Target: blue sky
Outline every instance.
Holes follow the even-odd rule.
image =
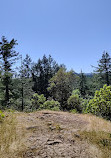
[[[91,65],[97,65],[97,62],[101,57],[104,50],[109,52],[111,56],[111,0],[4,0],[0,0],[0,37],[4,35],[9,40],[15,38],[18,42],[18,46],[16,46],[16,50],[23,54],[23,58],[28,53],[35,62],[45,54],[47,55],[51,54],[52,56],[59,64],[64,63],[69,71],[71,68],[75,70],[73,71],[79,72],[83,69],[83,72],[93,72]]]

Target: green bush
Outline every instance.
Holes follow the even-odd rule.
[[[41,109],[46,109],[58,111],[60,110],[60,103],[58,101],[54,101],[52,98],[52,100],[48,100],[44,102],[45,103],[41,105],[40,108]]]
[[[73,110],[74,109],[78,112],[82,112],[82,108],[81,104],[82,102],[80,101],[82,101],[78,94],[72,94],[69,98],[67,102],[68,104],[68,110]]]
[[[82,105],[81,103],[82,107],[82,113],[88,113],[87,109],[89,108],[87,108],[89,103],[90,99],[85,99],[87,98],[83,99],[82,100]]]
[[[102,88],[98,91],[95,92],[95,94],[94,98],[90,100],[87,108],[87,111],[99,116],[101,116],[108,119],[111,119],[111,86],[104,85],[103,88]]]
[[[0,122],[2,122],[4,117],[5,117],[5,115],[0,109]]]
[[[27,112],[31,112],[35,110],[32,106],[32,103],[30,99],[26,99],[25,97],[24,102],[24,110],[22,111]]]
[[[72,95],[76,95],[76,93],[79,97],[80,96],[80,92],[79,89],[76,89],[72,91]]]
[[[12,99],[11,97],[9,104],[9,106],[4,110],[8,109],[17,110],[17,111],[21,110],[22,102],[21,98],[16,99]]]
[[[76,109],[71,110],[69,111],[74,114],[77,113],[78,113]]]
[[[39,106],[43,106],[42,105],[46,100],[46,96],[45,98],[43,94],[39,95],[36,93],[33,95],[33,99],[31,100],[32,104],[32,107],[36,109],[39,109],[41,107]]]

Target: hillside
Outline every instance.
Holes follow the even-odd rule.
[[[111,158],[111,123],[98,117],[86,114],[73,114],[65,112],[42,111],[38,112],[28,113],[22,113],[16,112],[12,114],[8,114],[7,121],[4,125],[1,122],[0,135],[1,139],[0,143],[1,149],[0,154],[0,158],[57,158],[86,158]],[[8,126],[5,126],[7,122]]]

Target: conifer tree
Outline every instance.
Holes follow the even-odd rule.
[[[80,76],[79,81],[79,90],[81,94],[81,96],[85,97],[87,89],[88,89],[87,84],[86,76],[85,75],[82,71],[82,69],[80,74],[79,78]]]
[[[96,72],[99,72],[100,75],[102,80],[103,80],[103,83],[109,85],[110,83],[111,68],[111,58],[109,54],[107,54],[109,53],[104,51],[102,55],[102,57],[98,62],[98,67],[96,68]]]
[[[36,93],[40,94],[44,94],[46,98],[47,97],[49,96],[49,93],[47,89],[49,84],[49,81],[53,76],[59,69],[59,66],[58,65],[49,54],[49,57],[48,58],[44,55],[41,61],[41,59],[38,60],[37,64],[34,65],[33,70],[33,78],[34,84],[33,89]]]
[[[0,43],[0,57],[2,65],[2,71],[3,69],[2,76],[2,82],[5,88],[5,104],[8,104],[10,97],[9,93],[10,89],[10,85],[12,80],[13,73],[12,68],[13,65],[17,59],[19,53],[17,53],[14,49],[15,45],[17,45],[16,40],[12,39],[10,42],[3,36]]]

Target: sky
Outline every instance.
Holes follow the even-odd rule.
[[[60,64],[64,63],[68,70],[72,69],[76,72],[81,72],[81,70],[86,73],[93,72],[94,68],[90,65],[97,66],[97,62],[102,56],[103,51],[107,51],[111,56],[111,0],[4,0],[0,0],[0,37],[5,36],[9,41],[13,38],[17,40],[18,44],[15,48],[16,51],[23,55],[24,59],[26,54],[29,54],[33,61],[37,62],[38,59],[43,57],[44,54],[49,55],[49,54]]]

